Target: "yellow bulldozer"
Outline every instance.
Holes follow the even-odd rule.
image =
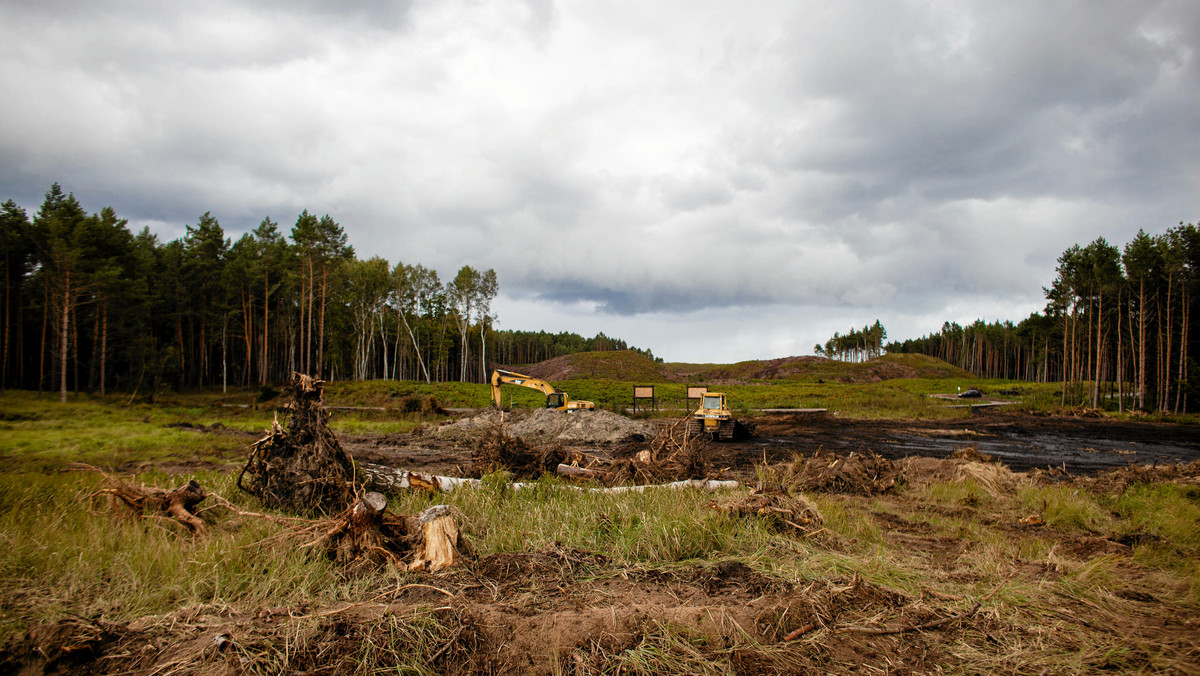
[[[592,401],[571,400],[565,392],[559,390],[549,383],[545,381],[525,375],[505,370],[496,369],[492,371],[491,380],[492,403],[497,408],[503,408],[502,395],[502,385],[507,384],[518,385],[540,391],[546,395],[545,408],[551,408],[567,412],[572,412],[580,410],[592,410],[596,407]]]
[[[757,427],[753,422],[738,420],[728,405],[727,394],[718,392],[705,392],[702,397],[700,406],[693,412],[688,424],[688,432],[694,436],[705,432],[714,440],[729,441],[754,435]]]

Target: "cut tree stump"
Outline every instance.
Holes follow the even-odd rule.
[[[386,514],[387,499],[382,493],[370,492],[357,499],[354,504],[334,520],[335,525],[323,538],[328,555],[339,563],[358,566],[367,569],[388,562],[398,563],[406,547],[407,529],[402,518]]]
[[[424,570],[435,572],[457,564],[462,560],[464,555],[470,555],[469,546],[461,533],[449,506],[445,505],[436,505],[423,511],[418,518],[422,531],[422,541],[420,547],[415,553],[415,559],[409,566],[409,570]]]

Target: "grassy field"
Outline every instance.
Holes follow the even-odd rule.
[[[282,517],[236,489],[234,481],[250,442],[269,424],[283,398],[262,401],[260,389],[164,396],[156,405],[76,397],[64,405],[32,392],[0,394],[0,670],[27,667],[30,629],[67,620],[110,636],[93,655],[54,653],[50,665],[84,664],[95,673],[276,673],[324,668],[321,673],[461,673],[469,668],[515,673],[802,673],[816,670],[983,673],[1200,673],[1200,486],[1158,481],[1115,484],[1038,482],[1025,475],[913,471],[894,489],[878,496],[808,492],[824,523],[819,537],[796,537],[766,517],[740,518],[716,507],[746,495],[746,488],[715,494],[670,490],[618,495],[578,492],[554,478],[541,478],[534,490],[513,492],[503,476],[488,477],[483,488],[444,495],[404,492],[391,495],[390,511],[408,515],[442,502],[456,509],[479,558],[461,571],[436,576],[389,566],[366,575],[349,575],[315,550],[291,538],[288,521],[249,517],[216,506],[217,494],[241,510]],[[963,388],[1020,389],[1020,408],[1044,412],[1058,400],[1056,387],[938,377],[849,384],[820,378],[722,385],[739,408],[823,407],[847,417],[954,417],[964,413],[926,395]],[[430,397],[445,407],[483,407],[490,397],[484,385],[377,382],[330,384],[327,403],[334,407],[335,434],[394,434],[442,417],[418,411]],[[167,520],[121,518],[96,494],[104,480],[94,472],[62,471],[78,461],[116,470],[133,481],[168,489],[193,478],[207,488],[210,536],[194,538]],[[632,382],[588,378],[556,383],[574,395],[617,409],[630,397]],[[517,405],[537,406],[539,394],[514,388]],[[234,647],[225,653],[210,647],[215,636],[229,634]],[[512,637],[497,644],[494,627],[505,627]],[[885,629],[933,625],[937,627],[888,634]],[[1020,526],[1032,514],[1045,525]],[[685,385],[662,381],[663,392]]]

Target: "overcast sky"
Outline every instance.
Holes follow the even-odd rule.
[[[0,0],[0,200],[12,198],[33,213],[53,181],[75,194],[90,212],[111,205],[135,230],[147,225],[164,240],[176,238],[206,210],[235,238],[268,215],[289,229],[303,208],[341,222],[361,259],[375,255],[436,268],[447,281],[464,264],[497,271],[499,328],[608,333],[672,361],[719,362],[809,354],[835,332],[881,320],[894,340],[935,332],[944,321],[1019,319],[1044,306],[1043,291],[1064,248],[1103,237],[1122,246],[1142,227],[1153,234],[1200,217],[1200,2],[908,1],[461,1],[219,0],[215,2]]]

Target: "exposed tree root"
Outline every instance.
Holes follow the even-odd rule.
[[[82,464],[68,465],[68,471],[89,471],[99,473],[105,480],[106,486],[91,494],[92,498],[107,496],[114,507],[120,504],[135,512],[148,516],[152,515],[165,516],[183,525],[191,532],[198,535],[206,535],[208,531],[206,524],[194,511],[195,506],[206,498],[206,494],[202,486],[194,480],[176,488],[169,490],[151,486],[137,485],[113,476],[94,466]]]
[[[292,394],[291,415],[286,431],[276,419],[265,435],[251,446],[251,453],[237,480],[238,487],[262,500],[264,504],[306,514],[335,513],[345,508],[353,498],[353,462],[328,427],[329,415],[323,404],[323,382],[298,373],[293,376],[288,387]]]

